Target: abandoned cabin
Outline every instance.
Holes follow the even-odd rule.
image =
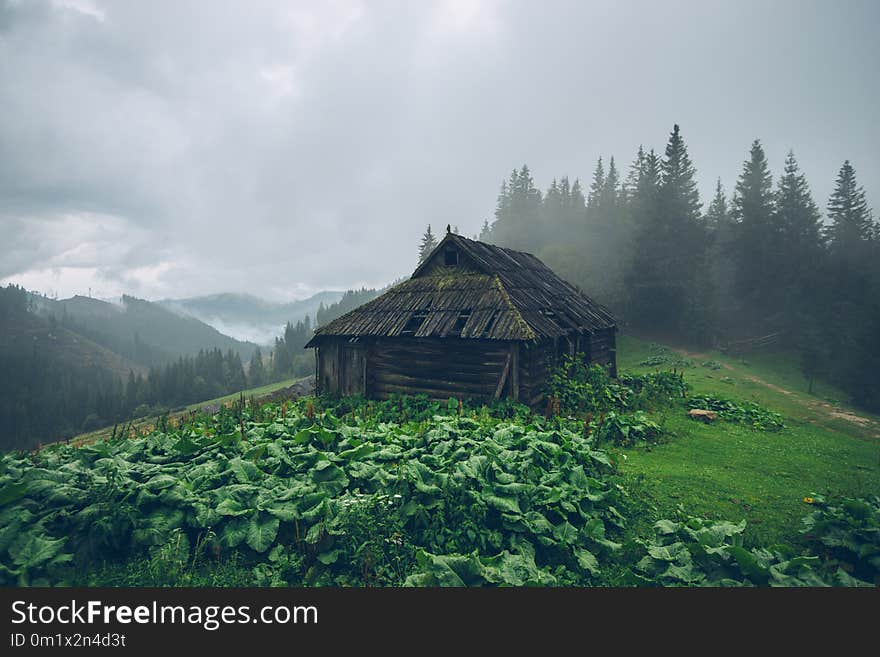
[[[380,296],[319,328],[306,346],[316,348],[316,384],[318,392],[386,399],[394,394],[424,394],[433,399],[466,398],[488,401],[505,397],[535,406],[541,402],[550,367],[564,354],[580,354],[587,362],[603,364],[616,376],[615,343],[615,320],[608,310],[559,277],[535,256],[469,239],[447,231],[447,235],[405,282],[399,283]]]

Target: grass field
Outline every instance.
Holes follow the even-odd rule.
[[[747,540],[755,544],[799,541],[800,520],[810,509],[803,499],[814,493],[857,495],[880,492],[880,417],[847,406],[840,391],[820,382],[813,386],[815,395],[807,395],[807,381],[798,372],[795,361],[785,353],[757,354],[734,358],[717,352],[697,353],[683,349],[663,349],[650,342],[623,335],[618,344],[619,369],[637,372],[675,368],[682,371],[693,392],[753,401],[783,415],[787,427],[779,433],[760,432],[744,426],[722,422],[706,425],[687,418],[679,409],[658,411],[655,417],[671,435],[669,442],[653,448],[625,449],[622,469],[665,518],[681,507],[693,515],[748,521]],[[665,363],[649,366],[640,363],[667,358]]]
[[[288,387],[309,377],[298,377],[277,382],[258,387],[236,392],[220,397],[188,405],[185,409],[170,413],[169,417],[174,418],[195,410],[206,407],[218,406],[223,403],[237,399],[242,395],[248,398],[259,398]],[[88,444],[98,440],[109,438],[113,431],[113,425],[78,435],[69,440],[74,444]],[[132,420],[131,428],[138,432],[150,431],[154,427],[156,416],[152,415]]]

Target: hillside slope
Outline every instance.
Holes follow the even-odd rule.
[[[246,361],[252,354],[257,345],[237,340],[221,333],[216,329],[193,317],[182,316],[158,304],[124,295],[120,305],[79,295],[59,301],[32,295],[32,305],[36,312],[46,318],[54,316],[58,323],[87,337],[94,342],[139,365],[146,367],[161,365],[175,360],[181,355],[192,355],[203,349],[234,350]]]
[[[100,423],[102,418],[117,417],[123,378],[131,371],[138,372],[141,368],[102,346],[54,321],[27,311],[27,293],[10,288],[1,290],[0,299],[0,449],[31,448],[38,443],[62,439]]]

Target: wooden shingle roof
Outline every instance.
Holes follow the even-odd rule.
[[[410,279],[395,286],[377,298],[319,328],[307,347],[316,346],[321,339],[328,336],[443,337],[502,340],[531,340],[561,336],[580,331],[594,331],[615,326],[615,320],[606,308],[593,301],[558,276],[533,255],[468,239],[449,232],[428,258],[415,271]],[[461,268],[437,266],[437,256],[450,248],[458,250],[470,266]]]

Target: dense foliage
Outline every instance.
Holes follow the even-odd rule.
[[[721,419],[732,422],[746,424],[756,429],[766,431],[779,431],[785,427],[782,418],[779,414],[769,410],[753,402],[738,402],[727,399],[705,395],[692,397],[688,401],[689,406],[694,409],[703,409],[716,412]]]
[[[793,153],[789,153],[775,185],[761,141],[753,142],[729,200],[719,179],[712,201],[703,210],[696,186],[696,172],[678,125],[673,128],[662,156],[641,147],[624,178],[613,160],[597,162],[588,191],[566,177],[554,179],[544,194],[535,185],[532,171],[526,166],[513,171],[500,190],[493,223],[485,222],[479,239],[534,253],[559,274],[613,309],[621,325],[711,346],[780,332],[801,356],[803,373],[810,379],[821,375],[850,393],[857,403],[880,410],[880,353],[876,347],[880,328],[880,224],[874,220],[851,162],[843,163],[828,208],[825,222]],[[663,354],[655,354],[649,364],[665,364]]]
[[[60,444],[34,453],[7,454],[0,461],[0,582],[9,585],[61,584],[394,585],[585,585],[854,584],[876,578],[876,532],[871,527],[840,525],[833,507],[816,507],[815,534],[849,547],[847,536],[856,531],[860,545],[875,541],[856,570],[844,564],[846,556],[798,555],[789,548],[745,549],[739,541],[743,526],[682,518],[658,522],[655,533],[643,539],[633,531],[650,512],[617,472],[614,454],[599,448],[604,439],[580,418],[544,417],[509,403],[477,408],[453,399],[446,403],[403,398],[380,403],[351,399],[329,402],[309,398],[293,404],[237,405],[141,436],[129,435],[79,448]],[[638,410],[631,417],[646,427],[652,423]],[[620,401],[605,418],[623,410]]]

